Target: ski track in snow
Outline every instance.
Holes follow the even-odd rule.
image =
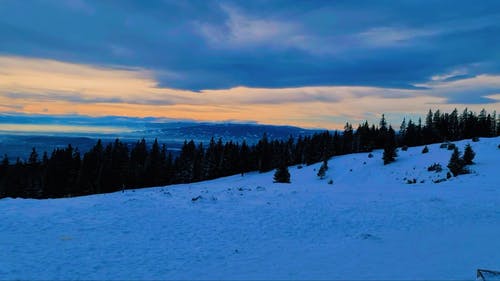
[[[452,151],[439,148],[439,144],[429,145],[430,153],[421,154],[422,146],[398,152],[397,161],[387,166],[382,165],[381,151],[373,151],[374,158],[368,158],[368,152],[330,158],[326,179],[320,180],[316,175],[321,163],[302,167],[290,167],[292,184],[272,184],[273,173],[239,175],[200,183],[151,188],[74,198],[41,200],[8,198],[0,200],[0,279],[122,279],[382,279],[474,279],[476,268],[500,269],[500,181],[498,163],[500,159],[500,138],[482,138],[479,142],[461,141],[456,143],[462,152],[466,143],[470,143],[476,152],[475,165],[471,166],[473,173],[435,184],[432,180],[446,177],[446,166]],[[428,172],[427,167],[436,162],[444,167],[441,173]],[[405,179],[417,179],[417,184],[407,184]],[[333,184],[326,184],[332,178]],[[201,199],[192,201],[198,195]]]

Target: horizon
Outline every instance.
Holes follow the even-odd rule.
[[[173,1],[96,1],[92,0],[34,1],[23,2],[7,0],[0,3],[0,31],[4,44],[0,45],[0,117],[16,116],[59,119],[63,124],[54,125],[49,122],[21,126],[24,132],[71,131],[102,132],[104,126],[112,131],[136,126],[139,119],[147,123],[188,121],[201,122],[227,122],[293,126],[318,129],[342,129],[345,123],[357,124],[365,120],[376,124],[383,113],[396,129],[402,119],[424,117],[429,109],[451,112],[454,108],[493,112],[500,106],[500,55],[498,34],[500,30],[500,2],[484,1],[478,4],[458,0],[452,7],[435,2],[431,8],[418,1],[407,1],[403,3],[337,2],[295,2],[291,6],[285,1],[247,3],[230,1],[179,2]],[[111,120],[95,127],[80,124],[80,119]],[[4,132],[14,130],[17,123],[1,120],[0,130]]]

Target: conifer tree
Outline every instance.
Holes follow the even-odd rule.
[[[34,148],[33,146],[32,151],[29,158],[28,163],[29,164],[33,166],[39,165],[38,164],[38,153],[36,151],[35,146]]]
[[[429,151],[428,147],[427,146],[427,145],[423,148],[422,153],[423,154],[430,152]]]
[[[388,146],[387,145],[384,149],[383,156],[383,161],[384,165],[390,164],[391,163],[395,161],[395,149]]]
[[[460,152],[456,146],[452,154],[448,165],[447,166],[450,170],[452,172],[453,176],[458,176],[458,175],[467,173],[467,169],[466,171],[465,166],[464,160],[460,157]]]
[[[384,165],[386,165],[395,161],[395,157],[397,156],[396,150],[395,133],[391,126],[389,126],[389,129],[387,133],[384,147],[383,158]]]
[[[474,163],[473,160],[475,156],[475,152],[472,149],[470,145],[471,144],[467,144],[464,151],[463,160],[465,165],[470,165]]]
[[[276,171],[274,175],[274,182],[277,183],[290,183],[290,174],[288,170],[288,168],[284,162],[276,169]]]
[[[245,140],[243,140],[239,153],[238,166],[239,172],[240,172],[242,176],[247,172],[250,170],[250,158],[250,150]]]
[[[344,154],[348,154],[353,152],[353,129],[351,124],[347,123],[346,124],[344,127],[343,138],[343,152]]]

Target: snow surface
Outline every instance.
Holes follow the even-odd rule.
[[[364,153],[335,157],[330,160],[326,179],[320,180],[316,175],[321,163],[301,168],[290,167],[292,184],[276,184],[272,182],[273,173],[239,175],[200,183],[153,188],[74,198],[42,200],[0,199],[0,279],[206,279],[449,279],[475,280],[476,268],[500,269],[500,179],[499,174],[500,138],[481,138],[480,142],[461,141],[456,143],[463,152],[464,145],[470,142],[477,155],[471,173],[438,184],[431,181],[446,177],[446,165],[452,152],[431,144],[429,154],[421,154],[422,147],[409,148],[406,152],[400,151],[396,162],[386,166],[382,165],[381,151],[374,151],[371,159]],[[428,172],[427,167],[436,162],[443,166],[443,173]],[[407,179],[417,179],[417,184],[407,184]],[[333,178],[334,184],[326,183]]]

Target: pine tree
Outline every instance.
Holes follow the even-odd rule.
[[[155,138],[148,155],[146,162],[145,168],[146,184],[149,186],[154,186],[161,185],[162,161],[161,149],[157,139]]]
[[[274,182],[277,183],[290,183],[290,174],[288,170],[288,167],[283,163],[277,168],[275,173],[274,176]]]
[[[324,178],[326,174],[327,169],[328,171],[328,164],[326,160],[324,160],[317,174],[318,177],[320,177],[320,179],[324,179]]]
[[[422,153],[423,154],[430,152],[429,151],[428,147],[427,146],[427,145],[423,148]]]
[[[475,156],[475,152],[472,149],[470,145],[471,144],[467,144],[464,151],[463,160],[465,165],[470,165],[474,163],[473,160]]]
[[[343,152],[344,154],[348,154],[353,152],[353,129],[351,124],[347,123],[346,124],[344,127],[343,138]]]
[[[395,161],[395,157],[397,156],[396,150],[395,133],[391,126],[389,126],[389,129],[387,134],[385,143],[384,148],[383,157],[384,165],[386,165]]]
[[[461,174],[466,174],[467,172],[464,161],[460,156],[460,151],[456,148],[455,148],[452,154],[448,165],[447,166],[450,170],[452,172],[453,176],[457,176]]]
[[[38,164],[38,153],[36,151],[35,147],[33,147],[28,162],[29,165],[33,166],[37,166]]]
[[[242,176],[247,172],[250,170],[250,165],[249,161],[250,155],[250,149],[247,144],[245,140],[243,140],[239,153],[238,166],[239,172],[240,172]]]
[[[395,161],[395,148],[392,148],[388,146],[387,145],[384,149],[383,155],[383,159],[384,165],[390,164],[391,163]]]

